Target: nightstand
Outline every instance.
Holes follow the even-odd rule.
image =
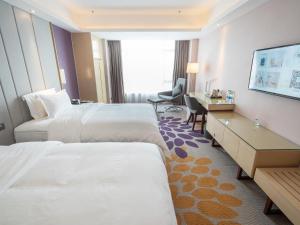
[[[78,105],[88,103],[94,103],[94,101],[84,100],[76,99],[72,99],[71,102],[73,105]]]

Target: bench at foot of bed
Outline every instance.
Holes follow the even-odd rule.
[[[274,212],[272,208],[273,203],[277,205],[280,210],[296,225],[300,225],[300,168],[262,168],[256,169],[254,180],[267,195],[268,196],[265,207],[264,212],[265,214],[269,214]]]

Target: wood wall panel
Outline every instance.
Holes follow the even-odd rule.
[[[8,61],[10,65],[12,75],[16,88],[18,96],[22,96],[23,95],[32,92],[26,68],[23,55],[18,33],[13,11],[12,7],[8,4],[0,0],[0,26],[1,32],[3,39],[4,45],[6,49]]]
[[[0,131],[0,144],[4,145],[8,145],[14,143],[13,127],[11,121],[9,113],[7,107],[5,99],[3,92],[1,82],[0,85],[0,123],[4,123],[6,129],[2,131]]]
[[[6,100],[7,106],[11,116],[14,127],[18,125],[24,121],[24,118],[23,113],[20,107],[21,102],[20,104],[21,99],[19,98],[18,98],[14,84],[14,82],[12,78],[9,66],[6,56],[6,54],[2,39],[2,36],[0,32],[0,80],[2,87],[3,94]],[[1,104],[1,108],[4,107]]]
[[[74,55],[77,76],[80,99],[85,100],[89,100],[97,102],[98,101],[95,77],[94,65],[94,61],[92,52],[92,41],[90,33],[72,33],[72,39]]]
[[[57,66],[56,58],[50,25],[50,23],[36,17],[22,10],[15,8],[1,0],[0,1],[0,123],[5,123],[5,129],[0,132],[0,145],[10,144],[14,142],[14,136],[13,134],[14,128],[22,123],[31,119],[28,108],[25,102],[21,100],[22,96],[31,92],[48,88],[53,88],[60,89],[60,83]]]
[[[56,88],[56,90],[60,90],[61,88],[59,77],[59,74],[57,65],[56,56],[52,35],[50,23],[46,21],[39,18],[35,16],[32,16],[32,21],[34,29],[36,41],[40,58],[41,67],[42,69],[46,88]]]
[[[32,91],[37,91],[45,89],[45,84],[42,71],[36,42],[31,17],[31,15],[19,9],[14,8],[15,17],[21,44],[25,61],[29,79],[31,85]]]

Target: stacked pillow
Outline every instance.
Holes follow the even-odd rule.
[[[63,110],[67,107],[71,105],[71,102],[69,97],[66,91],[64,90],[57,92],[53,89],[47,89],[49,90],[45,90],[32,93],[23,96],[22,99],[25,100],[29,108],[31,116],[35,119],[40,119],[48,116],[49,117],[55,117],[59,112]]]
[[[61,91],[56,93],[52,95],[41,95],[40,98],[42,101],[49,118],[50,117],[52,118],[54,117],[61,111],[70,106],[71,106],[71,102],[69,97],[66,91],[64,90]]]

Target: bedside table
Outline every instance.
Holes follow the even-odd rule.
[[[72,105],[78,105],[88,103],[96,103],[94,101],[84,100],[76,99],[72,99],[71,102]]]

